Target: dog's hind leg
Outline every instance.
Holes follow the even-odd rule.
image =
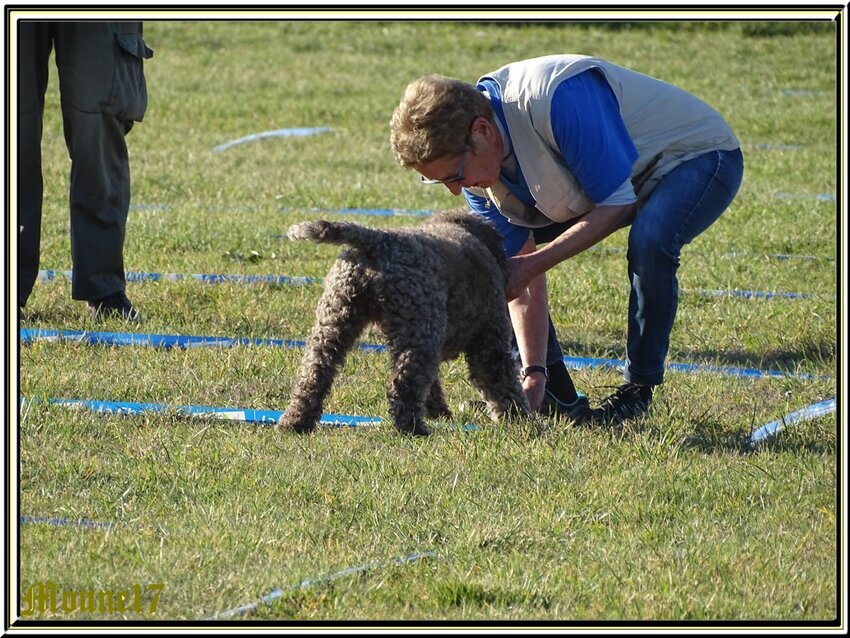
[[[307,341],[297,380],[294,385],[289,405],[276,426],[279,431],[290,429],[300,433],[310,432],[315,428],[321,417],[323,404],[330,390],[335,377],[345,358],[369,320],[368,298],[356,273],[343,276],[329,277],[325,279],[325,289],[318,304],[316,322]]]
[[[395,427],[402,433],[423,436],[429,435],[430,431],[424,422],[430,408],[440,408],[440,399],[445,404],[438,378],[444,332],[445,328],[422,316],[408,319],[403,325],[396,328],[387,325],[383,326],[392,358],[391,371],[387,394]]]

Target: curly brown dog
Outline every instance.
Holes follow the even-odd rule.
[[[448,211],[435,214],[418,227],[396,230],[375,229],[348,222],[313,221],[296,224],[288,230],[289,239],[349,245],[336,260],[324,282],[324,290],[317,307],[316,322],[309,337],[289,405],[278,424],[278,430],[313,431],[321,416],[323,403],[347,353],[370,321],[382,329],[391,359],[391,376],[386,390],[395,427],[404,434],[429,435],[425,418],[452,417],[438,377],[440,363],[465,354],[471,382],[484,397],[494,418],[516,413],[528,414],[528,405],[518,379],[516,363],[511,355],[511,330],[505,298],[506,272],[501,236],[487,220],[465,211]]]

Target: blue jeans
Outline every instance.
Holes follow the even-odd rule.
[[[624,377],[627,382],[645,385],[662,384],[670,335],[677,310],[679,293],[677,275],[681,249],[715,222],[733,200],[741,183],[743,172],[743,157],[739,149],[732,151],[712,151],[679,165],[663,178],[640,208],[631,226],[627,251],[628,271],[631,286],[628,314],[627,356]],[[563,356],[550,318],[548,364]],[[568,225],[558,224],[541,229],[542,233],[535,232],[536,241],[549,241]]]

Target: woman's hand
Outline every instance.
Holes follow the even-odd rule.
[[[619,206],[603,206],[595,208],[545,246],[535,249],[530,239],[521,253],[507,260],[508,280],[506,294],[508,302],[520,296],[534,278],[545,273],[555,266],[597,243],[618,229],[630,224],[637,210],[634,204]]]
[[[506,300],[511,301],[519,297],[528,287],[530,283],[539,273],[533,272],[532,265],[526,255],[518,255],[507,259],[507,269],[508,277],[506,291]]]
[[[531,411],[535,412],[539,411],[542,405],[545,393],[546,381],[546,377],[540,373],[535,373],[525,377],[522,381],[522,387],[529,404]]]

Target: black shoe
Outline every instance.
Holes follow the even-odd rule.
[[[131,322],[135,322],[140,320],[140,315],[138,311],[132,304],[123,291],[118,291],[100,299],[87,301],[93,319],[100,320],[115,317]]]
[[[617,388],[614,393],[605,398],[600,405],[602,421],[607,425],[618,425],[627,420],[634,419],[641,416],[647,412],[652,401],[653,385],[641,385],[630,383],[624,383]]]
[[[579,392],[577,397],[573,402],[568,404],[558,399],[552,392],[546,389],[543,402],[540,412],[545,416],[565,416],[578,425],[588,425],[601,420],[602,416],[601,410],[591,408],[587,397],[583,394]]]

